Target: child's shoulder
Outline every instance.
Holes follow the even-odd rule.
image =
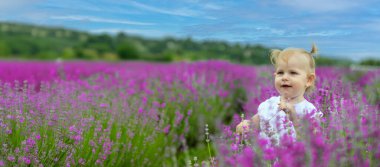
[[[258,108],[260,109],[258,110],[265,108],[269,106],[271,106],[271,104],[278,104],[280,100],[280,96],[273,96],[271,97],[260,103],[260,104]]]
[[[273,96],[267,99],[263,102],[260,104],[271,103],[278,103],[280,100],[280,96]]]

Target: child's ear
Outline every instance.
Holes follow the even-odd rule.
[[[314,73],[310,73],[307,77],[307,85],[308,87],[312,85],[314,83],[315,79],[315,74]]]

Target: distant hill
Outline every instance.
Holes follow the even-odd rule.
[[[244,45],[237,43],[230,43],[222,41],[195,41],[190,38],[179,39],[172,37],[167,37],[159,39],[150,39],[132,35],[121,33],[115,35],[103,34],[96,34],[57,27],[49,27],[18,23],[1,22],[0,25],[0,59],[24,59],[53,60],[59,58],[66,60],[80,59],[89,60],[109,60],[113,61],[122,60],[135,60],[158,61],[168,62],[173,61],[190,61],[214,59],[222,59],[234,62],[248,64],[269,64],[270,62],[268,57],[270,49],[260,45]],[[336,65],[338,61],[341,64],[346,65],[352,62],[337,60],[321,57],[317,59],[317,63],[323,65]]]

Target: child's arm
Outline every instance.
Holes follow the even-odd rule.
[[[255,114],[251,119],[251,120],[253,124],[253,128],[256,130],[260,130],[260,123],[259,125],[260,121],[260,118],[258,114]]]
[[[236,132],[240,134],[244,132],[246,132],[250,130],[251,129],[249,129],[251,122],[253,126],[253,130],[260,130],[260,124],[259,126],[260,119],[258,114],[256,114],[249,120],[244,120],[240,123],[238,124],[236,128]]]

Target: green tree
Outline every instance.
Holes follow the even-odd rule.
[[[63,55],[62,53],[63,59],[74,59],[75,57],[75,50],[72,48],[65,48],[63,51]]]
[[[0,57],[8,57],[10,53],[10,50],[7,44],[8,43],[3,42],[5,41],[0,41]]]
[[[138,48],[138,47],[134,42],[128,41],[124,41],[123,43],[119,44],[117,48],[117,52],[119,56],[120,59],[127,60],[134,60],[138,59],[141,55],[141,53]]]
[[[372,59],[364,59],[366,60],[362,60],[360,63],[360,65],[376,66],[380,66],[380,60]]]

